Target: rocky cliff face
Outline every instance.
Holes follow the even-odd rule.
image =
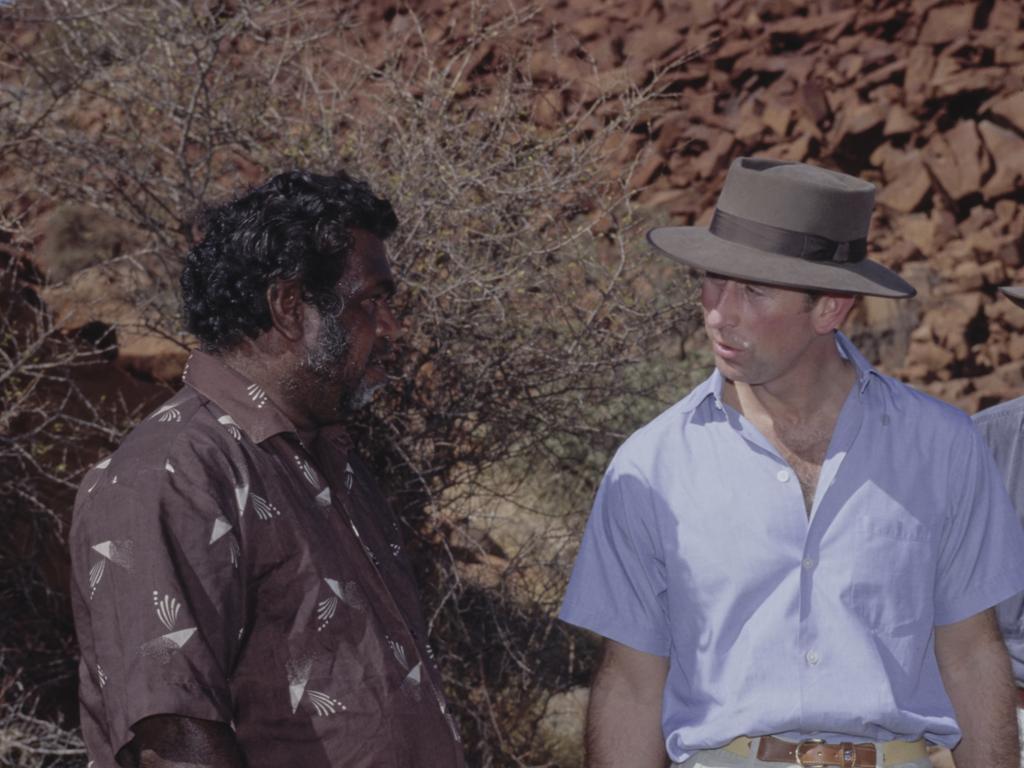
[[[1020,362],[1024,349],[1024,315],[994,290],[1019,278],[1024,230],[1024,35],[1021,6],[1016,0],[955,1],[935,0],[550,0],[523,11],[520,24],[504,24],[462,61],[458,93],[465,99],[485,100],[504,70],[497,63],[522,55],[519,74],[534,90],[532,120],[552,129],[586,109],[595,127],[606,125],[623,103],[652,88],[660,95],[644,105],[646,123],[610,138],[609,163],[627,169],[639,203],[663,218],[679,224],[706,223],[729,161],[740,155],[764,155],[819,163],[867,178],[878,186],[878,210],[872,233],[872,257],[901,272],[920,292],[916,299],[899,303],[867,298],[851,318],[849,330],[883,368],[970,411],[1024,391]],[[351,11],[366,57],[380,56],[415,26],[423,30],[415,44],[442,52],[467,36],[474,19],[450,0],[425,0],[414,7],[368,3]],[[161,378],[173,377],[184,357],[173,341],[143,338],[133,329],[126,334],[121,355],[127,367]],[[82,240],[61,245],[67,210],[47,230],[38,260],[59,265],[81,258]],[[97,292],[96,277],[81,276],[50,296],[62,318],[74,314],[75,284],[87,299]],[[109,298],[104,316],[78,319],[134,325],[117,298]],[[86,234],[104,224],[99,218],[84,225]],[[100,231],[93,239],[103,242],[113,236]],[[235,55],[246,55],[242,39]]]
[[[624,95],[664,72],[665,96],[650,113],[649,131],[623,137],[620,160],[635,164],[632,180],[642,203],[681,224],[706,223],[729,161],[739,155],[764,155],[821,164],[866,178],[878,186],[878,210],[872,228],[872,257],[897,270],[919,290],[913,301],[865,300],[850,320],[849,331],[882,368],[970,411],[1021,394],[1024,314],[995,292],[997,286],[1020,281],[1024,226],[1024,35],[1021,6],[1017,1],[947,2],[940,0],[806,1],[668,0],[661,2],[554,2],[544,10],[555,25],[536,58],[534,78],[551,89],[538,97],[538,119],[555,122],[577,102],[587,104],[596,80]]]
[[[1021,4],[1015,0],[872,0],[866,3],[849,0],[559,0],[539,4],[540,15],[488,45],[468,68],[466,90],[487,90],[489,62],[511,47],[529,45],[532,51],[523,74],[535,84],[534,120],[552,128],[579,109],[591,109],[597,125],[623,101],[649,87],[663,96],[649,105],[647,127],[617,137],[616,161],[633,169],[630,181],[642,204],[680,225],[706,223],[729,161],[740,155],[763,155],[822,164],[866,178],[878,186],[878,210],[872,229],[872,257],[901,272],[920,292],[915,300],[899,302],[867,298],[850,320],[849,331],[882,368],[970,411],[1021,394],[1024,313],[999,296],[995,287],[1020,280],[1024,230],[1024,44]],[[409,22],[393,8],[367,20],[367,34],[386,39],[391,28]],[[450,2],[421,3],[428,34],[443,42],[440,29]]]

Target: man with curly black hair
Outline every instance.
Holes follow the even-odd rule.
[[[460,738],[441,691],[412,574],[395,519],[346,432],[346,418],[388,380],[381,360],[399,327],[388,302],[396,287],[383,242],[398,226],[392,207],[366,184],[341,173],[330,177],[290,171],[205,215],[202,240],[189,251],[181,279],[185,322],[202,346],[189,357],[180,391],[134,429],[118,450],[86,475],[76,500],[71,536],[76,626],[81,647],[80,688],[83,735],[96,765],[326,766],[462,766]]]

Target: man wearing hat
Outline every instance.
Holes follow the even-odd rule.
[[[1016,765],[1018,750],[1009,665],[991,607],[1024,588],[1023,536],[987,447],[965,414],[875,371],[839,330],[858,294],[906,298],[915,290],[896,275],[865,256],[874,187],[853,177],[801,164],[742,158],[732,164],[710,228],[666,227],[648,233],[654,247],[703,273],[701,302],[717,369],[704,383],[625,441],[601,483],[562,608],[561,618],[604,636],[604,655],[591,691],[587,729],[588,766],[601,766],[822,766],[928,766],[924,740],[954,747],[959,768]]]
[[[973,419],[992,451],[1019,518],[1024,522],[1024,396],[981,411]],[[996,609],[999,624],[1010,656],[1017,689],[1018,705],[1017,713],[1019,730],[1024,735],[1024,592],[1013,596],[999,604]],[[1024,306],[1024,287],[1005,287],[1000,290],[1018,306]],[[1024,552],[1019,551],[1013,556],[1018,560],[1024,557]],[[1021,764],[1024,765],[1024,749],[1021,753]]]

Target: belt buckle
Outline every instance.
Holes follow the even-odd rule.
[[[820,745],[825,743],[825,739],[803,739],[796,746],[794,752],[796,763],[804,768],[827,768],[828,764],[823,762],[813,763],[805,763],[803,760],[802,749],[806,746]]]

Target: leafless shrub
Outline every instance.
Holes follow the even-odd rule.
[[[59,203],[88,204],[136,231],[134,250],[115,258],[144,272],[135,322],[173,339],[179,333],[174,286],[179,258],[192,236],[191,216],[201,205],[286,167],[346,168],[364,175],[396,204],[403,226],[389,247],[403,286],[398,301],[405,333],[396,360],[396,384],[363,420],[363,449],[380,469],[414,542],[434,642],[473,765],[538,765],[551,758],[535,733],[549,694],[586,681],[590,650],[553,619],[584,511],[610,451],[625,434],[686,386],[691,366],[677,353],[693,322],[688,283],[645,252],[628,182],[630,167],[615,157],[625,137],[644,133],[643,119],[657,101],[661,72],[648,73],[609,92],[598,78],[571,87],[562,121],[543,129],[533,119],[539,92],[524,66],[532,39],[545,30],[536,9],[470,4],[444,21],[406,8],[391,22],[388,46],[372,35],[373,12],[305,0],[119,4],[65,0],[44,0],[8,9],[0,19],[12,33],[3,53],[0,164],[10,185],[31,177],[32,189],[13,195],[3,214],[21,230]],[[112,421],[105,405],[81,419],[91,427]],[[118,430],[97,426],[107,440]]]
[[[0,529],[0,665],[0,765],[27,766],[65,764],[81,752],[76,735],[55,724],[60,710],[54,703],[73,696],[76,668],[74,643],[67,602],[67,556],[61,544],[78,475],[97,453],[117,440],[126,422],[115,398],[103,402],[96,391],[88,392],[80,383],[88,371],[104,365],[102,346],[81,337],[69,337],[54,327],[34,290],[33,272],[25,262],[0,251],[0,303],[5,307],[0,322],[0,496],[3,513]],[[48,700],[36,717],[34,701]]]
[[[32,696],[24,691],[16,678],[0,679],[0,766],[7,768],[60,768],[84,765],[86,755],[84,745],[76,730],[65,728],[51,718],[36,717]]]

